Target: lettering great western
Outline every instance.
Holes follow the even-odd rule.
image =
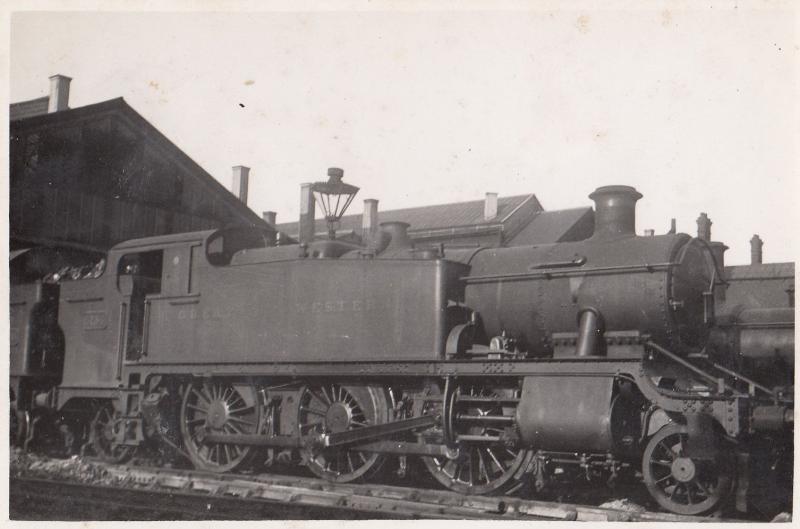
[[[231,315],[230,310],[228,310],[217,308],[210,308],[202,309],[191,308],[187,309],[180,309],[177,314],[179,320],[196,320],[200,319],[205,320],[225,320],[230,319]]]
[[[375,302],[371,299],[360,299],[356,300],[331,300],[323,301],[301,302],[295,304],[295,312],[302,314],[308,313],[315,314],[331,313],[354,312],[363,312],[372,311],[375,307]]]

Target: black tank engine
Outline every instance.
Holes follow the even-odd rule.
[[[100,264],[69,280],[21,280],[12,285],[11,370],[13,441],[33,446],[57,431],[70,450],[89,450],[110,461],[125,461],[139,448],[165,447],[204,470],[227,472],[263,461],[305,465],[313,474],[339,483],[369,478],[390,460],[402,474],[413,456],[444,486],[469,495],[514,491],[526,483],[543,494],[559,476],[612,479],[628,474],[639,475],[655,501],[665,509],[686,515],[717,511],[735,498],[738,509],[748,509],[754,462],[765,460],[774,468],[792,468],[793,385],[775,385],[768,354],[759,354],[757,341],[733,340],[759,361],[751,373],[729,344],[709,349],[710,336],[728,331],[716,325],[714,294],[722,273],[707,242],[679,233],[643,237],[635,235],[635,203],[642,196],[628,186],[606,186],[594,191],[596,233],[585,241],[521,247],[453,249],[413,248],[403,223],[386,223],[375,238],[359,246],[332,238],[307,244],[276,245],[274,233],[240,227],[127,241],[111,249]],[[793,369],[793,353],[786,353],[779,369]],[[793,352],[793,339],[782,333],[783,349]]]

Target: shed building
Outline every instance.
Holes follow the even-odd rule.
[[[70,248],[101,252],[122,241],[134,238],[209,229],[230,225],[258,226],[270,230],[269,225],[120,98],[72,109],[68,108],[69,78],[53,75],[50,96],[12,104],[10,111],[10,250],[40,246]]]

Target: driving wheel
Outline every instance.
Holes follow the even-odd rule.
[[[530,450],[509,446],[501,440],[504,428],[510,424],[516,409],[502,402],[501,397],[512,397],[515,390],[508,388],[493,388],[476,385],[456,387],[446,406],[445,419],[456,441],[457,453],[455,458],[437,457],[423,457],[422,461],[433,477],[444,486],[459,493],[473,495],[482,495],[506,493],[521,485],[522,476],[533,456]],[[443,405],[425,398],[426,406],[418,413],[422,415],[440,413]],[[424,432],[424,442],[444,442],[444,431],[435,438]],[[438,387],[428,388],[432,396],[438,393]]]
[[[257,452],[257,447],[251,446],[206,441],[206,435],[211,434],[233,435],[240,434],[256,434],[262,431],[262,405],[260,394],[254,386],[246,383],[232,383],[212,380],[192,382],[186,389],[181,410],[181,432],[189,457],[196,468],[217,472],[225,472],[240,468],[250,463]]]
[[[355,430],[369,426],[387,422],[389,415],[388,399],[384,388],[377,386],[345,385],[333,383],[306,386],[301,392],[298,420],[299,436],[304,437]],[[386,457],[380,454],[363,452],[343,446],[327,448],[308,446],[303,451],[308,468],[316,475],[326,480],[341,483],[362,479],[366,479],[378,471]]]

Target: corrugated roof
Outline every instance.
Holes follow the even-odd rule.
[[[485,225],[501,223],[519,207],[528,200],[534,200],[539,208],[537,199],[533,194],[498,197],[498,214],[495,218],[487,220],[483,218],[484,214],[484,200],[425,206],[393,210],[379,211],[378,218],[379,222],[402,221],[410,224],[410,231],[426,230],[447,227]],[[362,214],[345,215],[341,220],[339,229],[359,232],[362,227]],[[281,231],[293,235],[298,233],[298,222],[279,223],[276,228]],[[327,228],[324,219],[315,219],[315,232],[326,232]]]
[[[508,242],[516,246],[554,243],[562,241],[567,234],[574,226],[592,213],[592,207],[582,207],[569,209],[550,211],[544,211],[537,213],[533,220]],[[591,226],[587,226],[587,237],[591,235]]]
[[[731,280],[746,280],[769,279],[794,278],[795,274],[795,267],[793,262],[787,262],[785,263],[769,263],[745,265],[727,266],[725,268],[726,279]]]
[[[10,121],[21,119],[48,113],[49,100],[49,96],[39,98],[10,104],[9,113],[9,117]]]

